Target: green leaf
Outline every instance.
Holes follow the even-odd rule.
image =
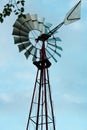
[[[9,4],[7,4],[5,5],[9,7]]]
[[[16,10],[13,11],[16,12]]]
[[[17,4],[21,3],[19,2],[21,1],[17,1]]]
[[[18,18],[21,18],[22,16],[22,14],[18,15]]]
[[[3,23],[4,19],[2,18],[0,18],[0,22]]]
[[[21,0],[21,2],[25,2],[25,0]]]
[[[12,7],[15,8],[15,7],[12,3]]]
[[[4,17],[6,17],[6,14],[4,14]]]
[[[24,6],[25,2],[25,0],[21,0],[21,5]]]
[[[24,2],[21,2],[21,5],[24,6]]]
[[[0,17],[2,17],[2,13],[0,13]]]
[[[15,11],[15,15],[18,15],[20,13],[16,12]]]
[[[21,11],[22,12],[24,12],[24,8],[22,6]]]

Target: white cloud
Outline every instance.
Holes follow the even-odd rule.
[[[34,79],[34,74],[30,72],[31,73],[24,71],[20,72],[16,72],[15,77],[18,79],[24,80],[28,80],[29,79],[30,80]]]
[[[84,25],[79,21],[72,24],[72,30],[77,31],[78,31],[79,34],[83,29],[84,27]]]
[[[75,6],[75,4],[76,4],[81,0],[71,0],[69,3],[69,7],[71,8]]]
[[[32,93],[31,90],[27,89],[29,90],[24,90],[17,92],[16,91],[14,92],[0,94],[0,102],[1,112],[6,112],[10,114],[12,111],[12,113],[15,112],[16,113],[23,112],[28,109],[26,108],[29,107],[30,102],[31,100],[30,101]]]
[[[82,7],[87,7],[87,0],[82,0]]]
[[[12,101],[10,95],[8,94],[2,93],[4,94],[0,94],[0,102],[5,103],[10,103]]]
[[[64,94],[64,99],[71,103],[80,104],[84,102],[84,99],[81,98],[73,95],[68,94]]]

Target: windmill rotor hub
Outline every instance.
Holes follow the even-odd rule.
[[[29,35],[28,35],[30,39],[30,41],[34,47],[38,48],[39,49],[43,48],[42,47],[42,41],[38,40],[40,41],[37,42],[36,38],[40,36],[40,34],[41,34],[39,30],[34,30],[30,31]],[[35,37],[32,36],[35,34]]]
[[[39,36],[37,36],[39,37],[35,39],[36,42],[40,41],[44,41],[43,42],[47,40],[49,40],[47,39],[51,36],[50,35],[43,33],[45,34],[43,34]]]

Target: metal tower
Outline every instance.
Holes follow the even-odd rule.
[[[53,25],[49,23],[45,23],[45,19],[43,18],[39,18],[35,13],[34,15],[26,14],[25,17],[18,18],[14,24],[13,27],[14,27],[13,31],[14,39],[14,43],[17,44],[18,44],[19,52],[25,50],[25,52],[24,54],[28,59],[30,55],[34,56],[32,58],[33,64],[37,67],[37,71],[35,83],[32,97],[29,114],[27,124],[26,130],[29,130],[29,128],[33,130],[55,130],[55,121],[54,117],[53,104],[52,100],[50,82],[49,77],[49,73],[48,69],[51,65],[51,62],[48,60],[51,58],[56,62],[57,62],[56,57],[55,59],[54,54],[59,55],[57,56],[61,57],[60,51],[62,51],[62,49],[58,44],[61,40],[60,38],[55,36],[55,35],[57,31],[61,26],[65,24],[66,25],[76,21],[80,19],[80,14],[81,0],[67,13],[67,14],[64,20],[58,25],[53,29],[51,31],[50,28]]]
[[[31,121],[35,126],[35,130],[49,130],[50,126],[52,126],[52,129],[55,130],[55,123],[54,116],[53,107],[51,93],[50,83],[49,78],[49,74],[48,69],[51,65],[50,61],[49,60],[45,58],[45,47],[44,43],[43,43],[40,55],[41,60],[39,61],[35,61],[34,64],[37,68],[37,72],[36,79],[34,87],[32,99],[30,109],[29,116],[27,124],[26,130],[28,130],[28,128]],[[35,107],[36,111],[33,111],[33,107]],[[48,108],[49,105],[49,110]]]

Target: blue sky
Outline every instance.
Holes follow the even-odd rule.
[[[81,11],[81,20],[69,25],[63,27],[59,30],[58,35],[62,40],[61,45],[63,49],[62,56],[56,64],[52,59],[52,65],[50,69],[50,84],[51,82],[53,100],[56,123],[56,129],[61,130],[87,130],[87,41],[86,43],[87,37],[87,0],[82,0]],[[7,18],[3,24],[0,24],[0,130],[25,130],[26,126],[30,102],[36,74],[36,69],[33,65],[31,59],[26,60],[23,54],[18,52],[18,48],[14,44],[12,33],[13,28],[12,27],[17,17],[13,15],[11,17]],[[66,14],[78,1],[76,0],[66,0],[68,1],[60,0],[39,0],[35,1],[35,0],[26,1],[25,10],[26,13],[37,14],[41,17],[45,17],[45,21],[52,23],[54,27],[61,22],[62,22]],[[0,2],[2,7],[4,2]]]

